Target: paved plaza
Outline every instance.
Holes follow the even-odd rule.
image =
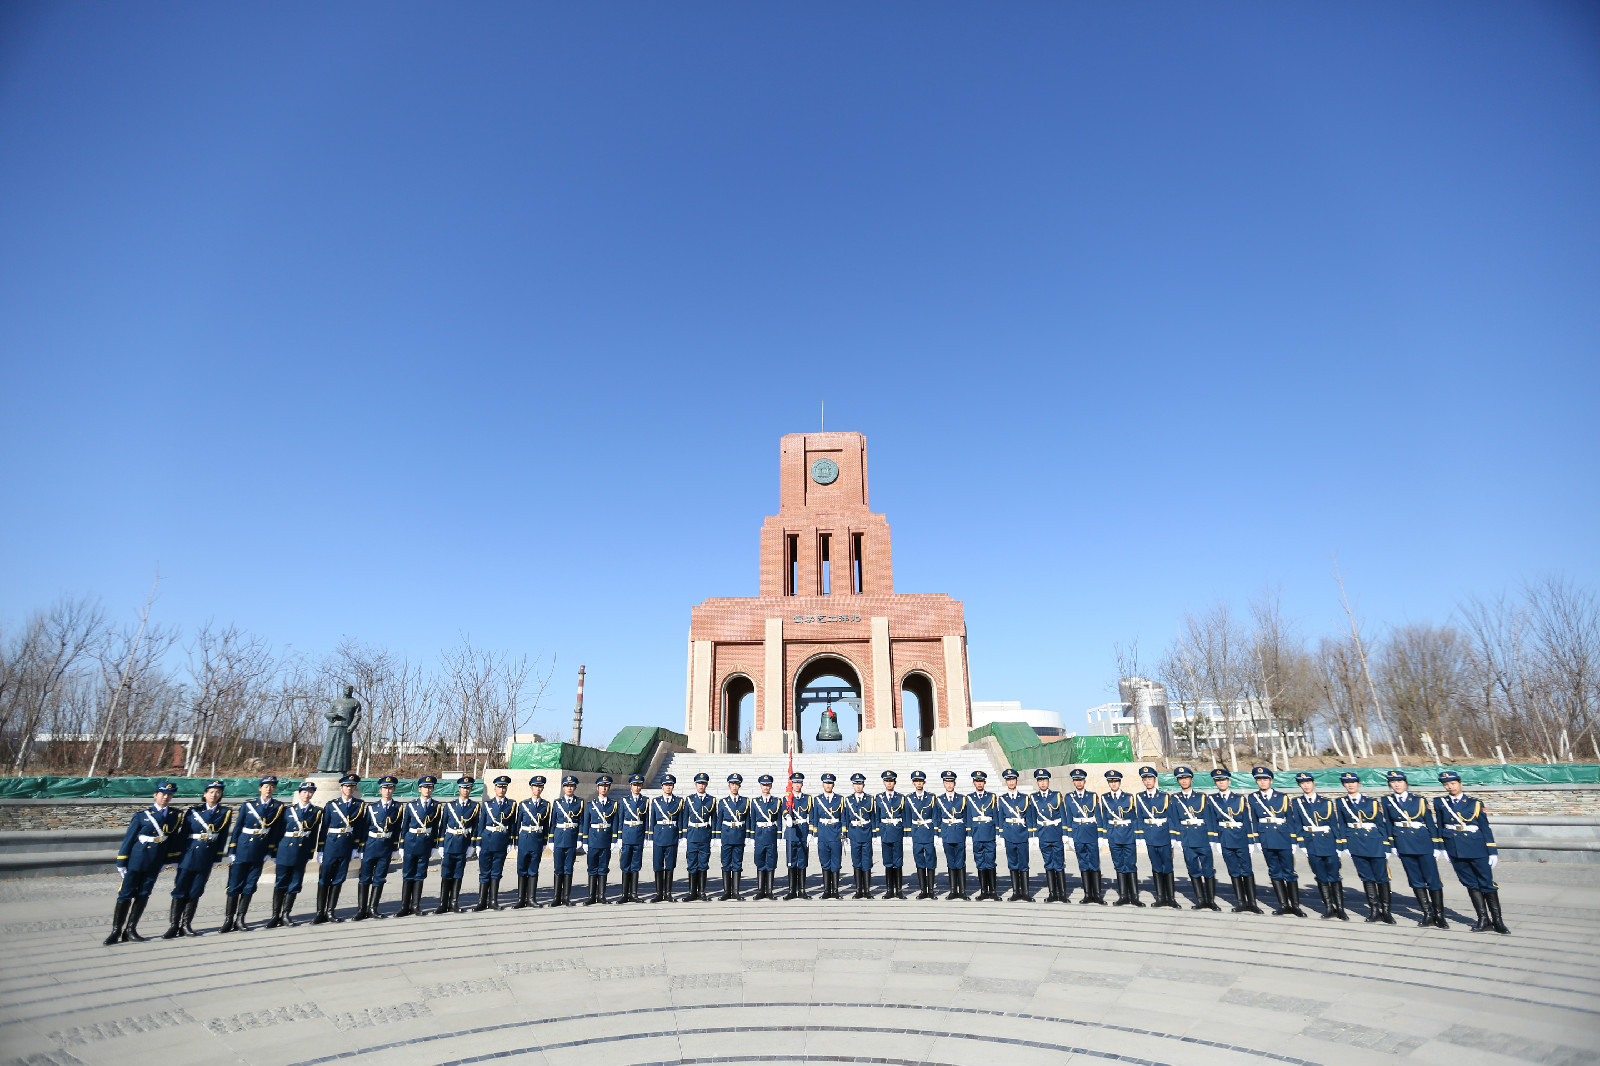
[[[379,1064],[867,1062],[972,1064],[1061,1062],[1415,1064],[1600,1063],[1600,898],[1592,867],[1506,863],[1499,867],[1512,937],[1468,933],[1456,909],[1451,932],[1418,930],[1402,912],[1399,927],[1279,917],[1052,904],[858,901],[686,903],[472,913],[363,922],[243,933],[103,947],[114,886],[110,877],[46,878],[0,883],[0,930],[9,957],[0,986],[0,1064]],[[150,936],[165,928],[167,873],[141,927]],[[206,895],[195,925],[209,931],[221,924],[221,892]],[[1451,882],[1448,900],[1464,906],[1465,894]]]

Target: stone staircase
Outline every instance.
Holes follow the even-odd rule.
[[[939,775],[948,768],[958,774],[958,791],[971,792],[970,773],[981,769],[988,773],[991,788],[1000,788],[999,771],[986,751],[978,748],[939,752],[832,753],[795,753],[793,769],[806,775],[805,791],[820,792],[820,774],[830,771],[838,776],[837,790],[848,793],[850,775],[859,772],[867,776],[866,792],[882,792],[881,772],[892,769],[898,774],[897,790],[904,792],[911,789],[910,774],[917,769],[927,774],[929,791],[942,791]],[[677,778],[677,791],[681,794],[691,790],[693,775],[702,772],[709,774],[708,794],[727,795],[726,777],[736,772],[743,776],[742,794],[757,794],[757,779],[764,773],[774,777],[774,792],[781,792],[787,779],[789,760],[788,754],[758,755],[676,752],[669,756],[647,788],[659,789],[661,774],[671,773]]]

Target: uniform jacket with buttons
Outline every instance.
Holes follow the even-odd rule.
[[[782,824],[781,815],[784,801],[780,796],[770,795],[764,796],[758,795],[750,799],[751,832],[759,846],[775,846]]]
[[[958,792],[941,793],[935,797],[934,813],[939,839],[946,844],[964,843],[971,830],[970,809],[967,796]]]
[[[619,808],[619,840],[622,845],[632,847],[642,846],[646,837],[649,799],[642,791],[637,797],[633,795],[630,787],[629,791],[618,798]]]
[[[1133,845],[1138,837],[1137,810],[1135,802],[1131,796],[1124,792],[1108,792],[1100,797],[1100,826],[1108,842],[1117,846]]]
[[[1496,853],[1497,848],[1483,802],[1464,793],[1457,797],[1441,796],[1433,801],[1436,825],[1443,839],[1445,848],[1452,859],[1466,859],[1485,858]]]
[[[400,841],[405,825],[405,804],[391,798],[387,806],[381,798],[367,803],[358,826],[364,856],[391,854]]]
[[[991,843],[996,840],[999,832],[1001,814],[995,794],[987,791],[980,793],[975,792],[966,796],[970,837],[976,843]]]
[[[603,851],[611,848],[620,825],[621,806],[618,800],[609,796],[604,800],[597,798],[587,801],[584,805],[580,821],[580,834],[590,851]]]
[[[400,840],[403,851],[413,855],[422,852],[430,852],[441,844],[444,829],[443,804],[431,798],[426,800],[420,798],[404,803],[402,810]]]
[[[819,793],[813,799],[814,831],[820,842],[837,842],[842,839],[844,832],[844,814],[845,798],[838,793]]]
[[[455,798],[441,805],[440,828],[441,845],[444,853],[454,856],[464,855],[476,842],[479,832],[480,807],[478,802],[469,798],[465,799]]]
[[[750,826],[750,799],[741,795],[723,797],[717,801],[715,823],[720,839],[721,845],[725,847],[739,847],[745,845]]]
[[[1266,850],[1289,850],[1294,846],[1292,797],[1276,789],[1258,790],[1249,793],[1248,809],[1257,835],[1257,842]]]
[[[324,812],[321,808],[308,804],[304,808],[296,804],[285,805],[283,817],[284,829],[274,856],[276,865],[287,866],[300,866],[309,862],[316,852]]]
[[[996,794],[1001,838],[1012,844],[1025,844],[1036,829],[1032,800],[1027,793],[1005,789]]]
[[[1303,794],[1292,799],[1291,809],[1294,813],[1294,842],[1312,856],[1334,857],[1344,844],[1343,826],[1334,799],[1319,795],[1313,799]]]
[[[346,800],[341,797],[328,801],[323,808],[323,816],[319,825],[318,850],[323,853],[324,860],[349,857],[362,842],[365,802],[359,795]]]
[[[1248,798],[1242,794],[1236,793],[1230,788],[1225,794],[1220,789],[1210,797],[1210,805],[1213,810],[1217,838],[1222,847],[1229,849],[1245,849],[1255,842],[1256,834],[1250,818]]]
[[[1335,800],[1339,815],[1346,849],[1353,856],[1365,858],[1382,858],[1391,845],[1391,830],[1380,800],[1371,796],[1353,797],[1346,793]]]
[[[491,796],[482,800],[479,806],[478,831],[477,842],[481,852],[496,854],[508,851],[517,826],[516,803],[508,797],[500,798]]]
[[[185,811],[178,831],[181,836],[181,856],[177,864],[179,869],[193,873],[208,870],[222,859],[226,849],[234,812],[220,803],[211,809],[202,803],[190,807]]]
[[[1181,791],[1172,794],[1173,813],[1174,817],[1169,823],[1173,838],[1187,848],[1206,848],[1218,837],[1215,822],[1216,813],[1208,797],[1203,793],[1192,790],[1187,797]]]
[[[1389,822],[1395,849],[1398,854],[1425,854],[1444,847],[1441,835],[1436,826],[1431,807],[1426,799],[1408,791],[1403,797],[1392,792],[1383,798],[1384,813]]]
[[[870,843],[877,830],[875,799],[864,791],[858,795],[852,792],[844,797],[844,824],[846,833],[853,844]]]
[[[516,818],[517,842],[519,848],[543,848],[551,833],[552,803],[542,797],[536,799],[531,796],[517,803]]]
[[[584,812],[584,801],[576,796],[568,797],[562,795],[551,801],[551,821],[550,844],[556,848],[576,848],[580,835],[580,825]]]
[[[647,808],[647,821],[654,845],[658,847],[669,847],[675,845],[685,830],[687,814],[687,806],[683,797],[662,795],[650,799]]]
[[[893,792],[885,791],[877,797],[875,807],[875,820],[881,839],[888,843],[899,844],[903,842],[904,835],[909,828],[910,811],[906,795],[897,790]]]
[[[1065,829],[1076,845],[1098,845],[1102,835],[1098,795],[1086,788],[1081,794],[1075,789],[1064,793],[1063,807],[1066,813]]]
[[[1169,793],[1159,790],[1152,795],[1143,790],[1132,794],[1138,821],[1135,834],[1143,839],[1147,848],[1170,848],[1173,843],[1172,824],[1178,815]]]
[[[284,829],[284,804],[273,798],[265,801],[258,799],[245,802],[239,807],[228,849],[237,862],[252,863],[263,862],[273,855]]]
[[[164,809],[151,805],[133,815],[119,850],[117,865],[135,873],[149,873],[176,859],[182,840],[181,833],[182,813],[170,804]]]

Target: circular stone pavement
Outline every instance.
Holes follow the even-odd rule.
[[[1600,899],[1593,867],[1502,863],[1499,869],[1510,936],[1469,933],[1457,908],[1449,932],[1418,929],[1403,910],[1398,927],[1279,917],[1052,904],[818,901],[639,905],[491,912],[311,926],[303,912],[296,928],[103,947],[115,882],[105,877],[0,882],[0,928],[8,963],[0,980],[1,1064],[419,1064],[940,1063],[1256,1063],[1600,1063]],[[147,937],[164,930],[171,874],[166,874],[141,927]],[[214,931],[221,922],[220,876],[201,906],[196,927]],[[253,919],[269,908],[270,891],[256,895]],[[1466,898],[1453,881],[1446,892],[1453,908]],[[341,910],[352,913],[353,883]]]

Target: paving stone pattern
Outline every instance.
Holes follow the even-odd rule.
[[[1169,1066],[1540,1063],[1550,1066],[1600,1066],[1600,885],[1563,867],[1505,863],[1498,869],[1513,937],[1470,934],[1461,918],[1466,897],[1453,882],[1446,889],[1453,927],[1449,932],[1351,921],[1036,904],[866,901],[709,903],[471,913],[324,925],[217,935],[222,896],[208,891],[195,922],[203,937],[105,947],[100,944],[116,884],[112,878],[39,879],[15,883],[0,904],[10,966],[0,973],[0,1066],[414,1066],[478,1063],[619,1064],[866,1062],[958,1066],[1128,1061]],[[143,930],[159,934],[172,876],[165,874]]]

